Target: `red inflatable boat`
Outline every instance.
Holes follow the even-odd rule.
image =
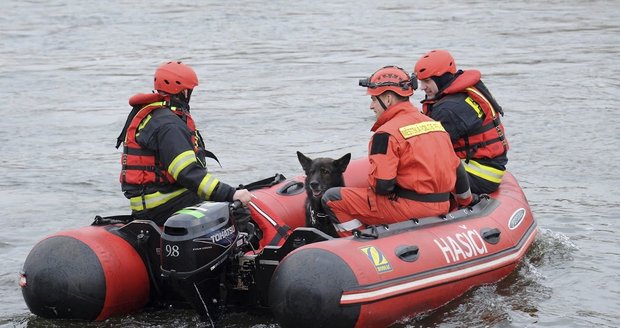
[[[511,273],[523,257],[537,235],[537,226],[525,197],[514,177],[507,172],[500,189],[488,198],[484,197],[475,207],[454,211],[443,217],[422,218],[366,230],[359,237],[341,238],[306,245],[291,252],[278,264],[271,281],[269,298],[271,309],[282,327],[386,327],[402,318],[440,307],[475,286],[496,282]]]
[[[33,314],[48,318],[74,318],[88,320],[103,320],[109,317],[134,312],[156,303],[192,305],[202,316],[208,316],[214,305],[246,303],[257,306],[269,307],[282,327],[386,327],[402,318],[439,307],[475,286],[498,281],[513,271],[535,238],[537,227],[525,197],[514,177],[507,173],[498,191],[472,207],[453,211],[442,217],[419,218],[386,226],[369,227],[353,238],[333,238],[313,228],[304,227],[306,195],[302,176],[287,180],[280,175],[254,183],[252,192],[256,197],[245,212],[222,203],[207,202],[176,212],[161,228],[149,221],[136,220],[122,223],[122,217],[99,218],[93,225],[51,235],[35,245],[25,262],[20,283],[26,303]],[[350,186],[366,185],[367,159],[358,159],[350,163],[345,174],[345,183]],[[204,299],[214,300],[205,305]]]

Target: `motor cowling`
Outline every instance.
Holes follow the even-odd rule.
[[[161,239],[161,268],[164,276],[195,281],[199,281],[206,277],[215,275],[222,270],[222,264],[233,249],[238,236],[234,223],[231,218],[228,203],[204,202],[196,206],[188,207],[177,212],[166,221]]]
[[[229,203],[204,202],[195,206],[185,208],[177,212],[165,222],[163,232],[161,236],[161,269],[162,275],[181,296],[204,318],[210,318],[209,309],[220,304],[223,297],[221,287],[225,272],[224,270],[233,251],[236,247],[239,234],[231,217]]]

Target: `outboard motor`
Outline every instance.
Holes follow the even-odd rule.
[[[203,318],[212,321],[209,312],[209,308],[217,305],[225,296],[220,288],[225,273],[224,269],[230,256],[236,245],[239,234],[231,217],[228,203],[214,202],[204,202],[196,206],[185,208],[177,212],[166,221],[161,239],[161,267],[162,275],[192,306]]]

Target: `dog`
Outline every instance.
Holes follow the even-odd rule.
[[[307,195],[307,199],[305,203],[306,221],[306,226],[316,228],[333,237],[337,237],[335,229],[330,220],[325,213],[321,200],[322,196],[330,187],[344,187],[344,179],[343,174],[349,164],[351,157],[351,152],[338,159],[326,158],[318,158],[312,159],[297,150],[297,157],[306,175],[304,186]]]

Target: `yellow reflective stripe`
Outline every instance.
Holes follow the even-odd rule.
[[[171,163],[168,168],[168,172],[172,175],[175,180],[177,180],[178,176],[182,170],[191,164],[197,162],[195,154],[193,150],[188,150],[178,155]]]
[[[151,120],[152,116],[149,114],[139,125],[137,130],[139,131],[139,130],[143,129],[146,125]]]
[[[137,130],[136,137],[139,135],[139,131],[143,129],[149,122],[151,120],[152,116],[150,114],[146,116],[138,126]],[[142,107],[142,109],[149,107],[157,106],[159,107],[164,106],[167,104],[163,101],[159,102],[155,102]]]
[[[137,211],[141,211],[147,209],[151,209],[163,204],[185,192],[187,189],[183,188],[178,190],[171,193],[165,193],[157,192],[150,194],[142,196],[138,196],[130,198],[130,205],[131,209]]]
[[[191,208],[185,208],[173,213],[176,214],[186,214],[194,217],[198,219],[202,218],[206,215],[205,214],[201,212]]]
[[[475,94],[485,101],[490,109],[492,113],[492,117],[494,118],[496,117],[496,113],[495,110],[492,105],[486,97],[481,93],[477,90],[471,87],[467,88],[466,89],[466,90]]]
[[[464,161],[466,160],[462,160],[463,165],[464,165],[467,172],[471,174],[492,182],[497,183],[501,183],[505,171],[494,168],[489,166],[483,165],[471,159],[468,164]]]
[[[472,98],[468,96],[465,100],[465,102],[469,104],[474,110],[477,114],[477,117],[480,118],[483,116],[483,111],[479,104],[472,99]]]
[[[205,200],[209,200],[214,189],[219,182],[220,181],[212,176],[212,175],[208,173],[205,176],[201,182],[198,188],[198,195],[205,199]]]
[[[422,122],[414,124],[399,128],[400,133],[405,139],[427,133],[432,132],[446,131],[443,127],[440,122],[434,121],[425,121],[427,122]]]

